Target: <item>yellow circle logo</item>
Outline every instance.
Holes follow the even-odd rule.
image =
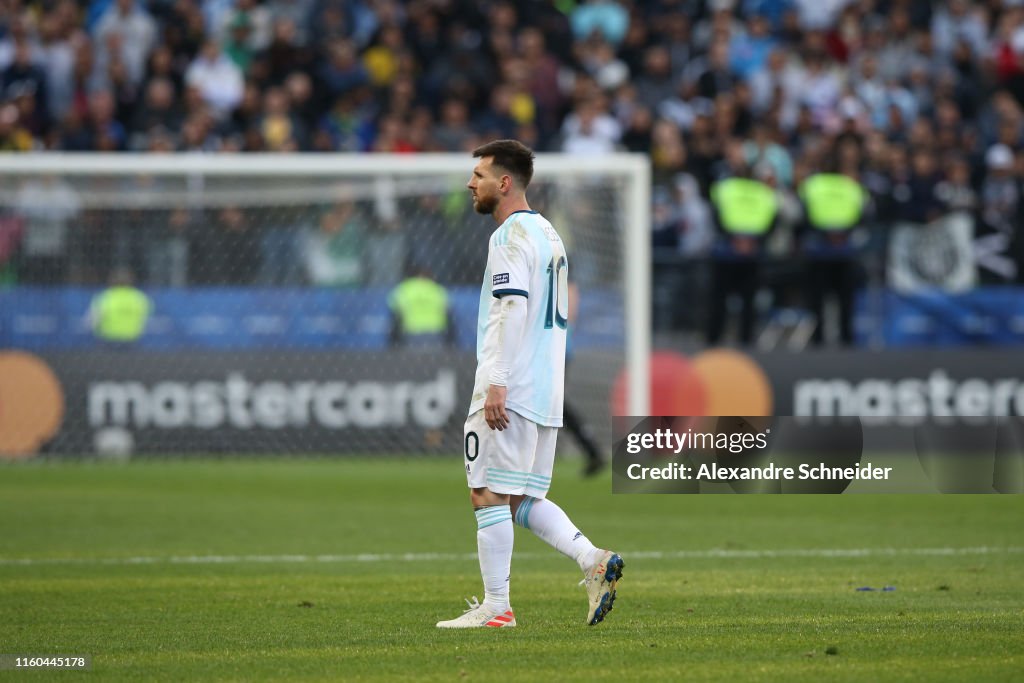
[[[46,363],[34,355],[19,351],[0,352],[0,457],[13,458],[24,458],[32,455],[58,431],[64,414],[64,398],[61,386],[56,376]]]

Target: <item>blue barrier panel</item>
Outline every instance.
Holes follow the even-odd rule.
[[[861,296],[858,300],[858,316],[867,316],[877,312],[882,326],[882,340],[887,347],[929,346],[948,347],[974,345],[1009,346],[1024,344],[1024,287],[986,287],[963,293],[951,294],[938,290],[923,291],[915,294],[903,294],[891,291],[884,292],[877,310],[869,310],[868,298]],[[868,343],[870,331],[864,326],[858,326],[858,343]]]
[[[157,350],[210,349],[386,349],[391,322],[387,301],[389,288],[336,289],[292,288],[196,288],[147,290],[155,309],[139,348]],[[87,288],[18,288],[0,291],[0,347],[34,350],[70,350],[95,348],[99,345],[91,330],[88,318],[89,304],[98,290]],[[580,301],[580,323],[574,334],[574,344],[580,348],[622,348],[624,341],[622,296],[607,289],[588,289]],[[475,349],[477,313],[480,290],[475,287],[452,287],[449,291],[458,349]]]

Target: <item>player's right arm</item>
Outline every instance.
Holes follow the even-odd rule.
[[[493,336],[493,343],[486,346],[492,350],[493,355],[490,360],[489,384],[484,406],[484,417],[490,428],[501,431],[508,425],[509,420],[505,405],[507,397],[507,389],[525,332],[528,316],[528,303],[530,284],[530,253],[521,233],[511,225],[496,234],[489,253],[490,269],[492,276],[492,306],[498,306],[497,316],[492,317],[488,334]]]
[[[484,417],[489,427],[501,431],[510,423],[505,407],[508,383],[514,361],[517,356],[524,333],[527,319],[527,298],[520,295],[506,295],[497,302],[500,308],[495,329],[495,355],[489,378],[489,385],[484,408]]]

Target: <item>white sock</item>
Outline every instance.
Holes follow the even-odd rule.
[[[509,609],[509,580],[514,537],[514,531],[509,504],[478,508],[475,512],[478,524],[477,538],[479,562],[485,590],[485,598],[483,604],[496,610],[505,611]]]
[[[581,569],[585,571],[594,563],[601,553],[575,526],[562,509],[550,500],[525,497],[517,510],[515,522],[533,532],[541,539],[565,555],[575,560]]]

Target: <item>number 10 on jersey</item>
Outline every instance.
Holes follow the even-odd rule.
[[[555,324],[562,330],[567,330],[568,300],[567,260],[565,255],[558,257],[557,263],[553,257],[547,267],[548,281],[548,291],[544,329],[551,329]]]

